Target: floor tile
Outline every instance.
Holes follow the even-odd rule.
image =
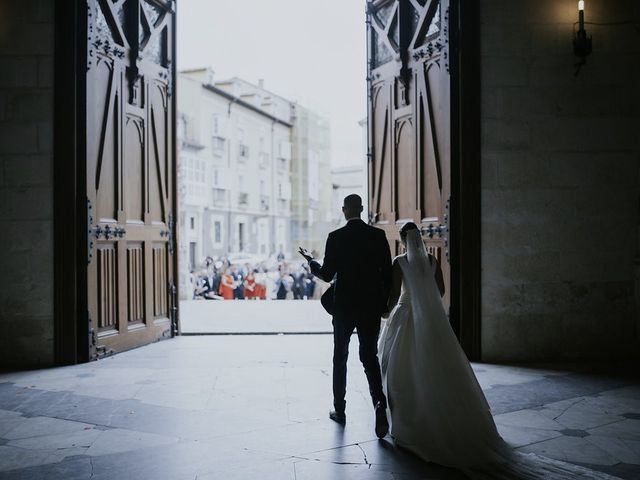
[[[425,462],[396,446],[390,436],[381,442],[374,435],[374,416],[366,379],[359,361],[355,336],[351,346],[348,375],[347,424],[343,427],[327,419],[331,400],[331,337],[319,335],[251,337],[191,337],[156,343],[90,364],[0,375],[0,479],[59,480],[128,478],[140,480],[248,479],[372,479],[377,480],[462,479],[462,473]],[[640,478],[638,461],[639,403],[637,379],[589,374],[589,366],[577,369],[476,364],[474,368],[485,391],[501,434],[512,446],[619,473],[622,478]]]
[[[578,462],[605,465],[615,465],[620,461],[597,446],[589,442],[585,438],[562,436],[517,449],[523,452],[532,453],[568,462]]]
[[[637,441],[640,441],[640,420],[636,420],[624,419],[624,420],[588,430],[593,435],[597,435],[606,436],[614,438],[625,439]]]
[[[26,449],[5,445],[0,447],[0,472],[4,471],[54,463],[58,462],[64,458],[64,454],[54,452],[50,450],[36,450]]]
[[[546,430],[559,430],[563,428],[561,424],[545,416],[538,411],[532,410],[523,410],[494,416],[496,424],[501,425],[518,426]]]
[[[562,435],[558,430],[550,430],[511,425],[507,425],[498,423],[497,426],[499,433],[508,444],[515,448],[555,438]]]
[[[46,417],[35,417],[28,418],[21,422],[13,428],[1,436],[10,440],[41,436],[43,433],[48,435],[57,434],[66,434],[84,430],[84,429],[93,427],[90,424],[79,422]]]
[[[607,437],[599,435],[590,435],[586,440],[590,443],[595,445],[615,458],[622,463],[640,465],[640,441]]]

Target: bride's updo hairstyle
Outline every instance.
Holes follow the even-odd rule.
[[[406,243],[406,238],[408,233],[412,230],[418,230],[418,226],[413,222],[405,222],[407,223],[403,224],[399,231],[400,236],[403,243]]]

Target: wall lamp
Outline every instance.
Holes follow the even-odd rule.
[[[578,23],[578,29],[575,33],[573,42],[574,54],[581,60],[576,66],[575,76],[579,73],[580,69],[586,62],[586,58],[592,51],[592,37],[587,35],[585,28],[584,10],[585,6],[585,0],[578,0],[578,7],[579,18]]]

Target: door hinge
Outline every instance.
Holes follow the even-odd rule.
[[[93,213],[93,207],[91,202],[87,197],[87,229],[88,227],[87,236],[87,264],[90,264],[92,259],[93,254],[94,240]]]
[[[89,310],[87,312],[88,330],[89,354],[89,359],[94,361],[97,357],[96,352],[96,347],[97,337],[94,329]]]
[[[177,289],[174,281],[172,279],[168,284],[169,299],[170,303],[169,307],[169,311],[171,326],[171,336],[174,337],[179,335],[178,327],[177,314],[178,309],[177,306]]]
[[[173,256],[174,252],[175,230],[175,222],[172,213],[169,213],[168,218],[167,226],[167,230],[160,231],[160,237],[167,237],[168,248],[169,254]]]

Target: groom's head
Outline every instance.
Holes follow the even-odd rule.
[[[363,211],[362,200],[360,196],[356,194],[352,194],[345,197],[344,200],[342,210],[346,220],[353,218],[360,218],[362,211]]]

